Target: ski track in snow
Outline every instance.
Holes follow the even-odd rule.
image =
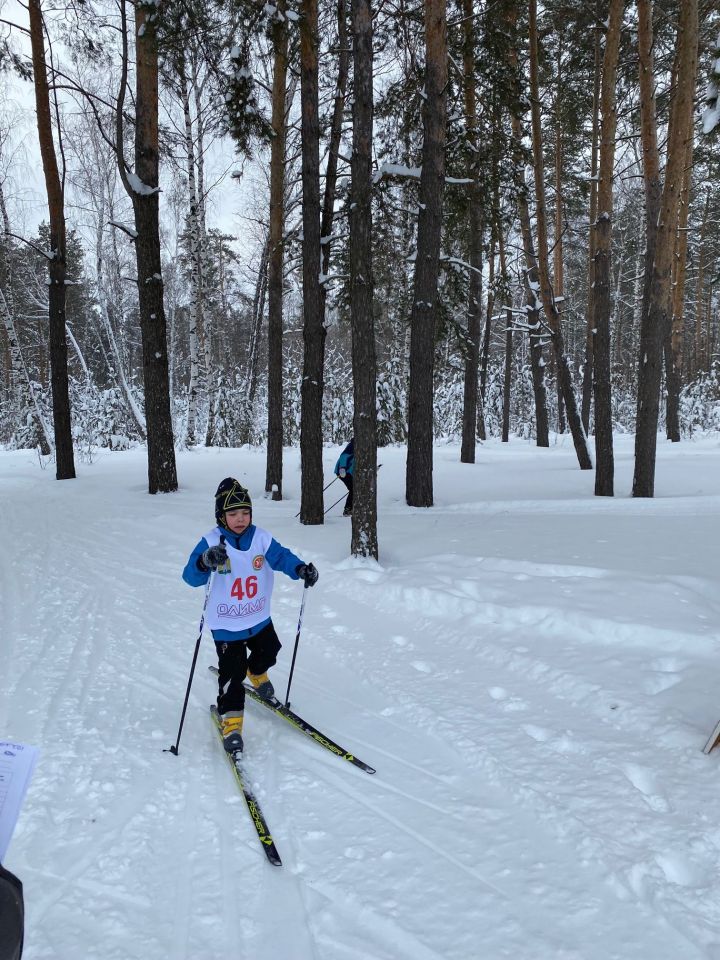
[[[12,510],[0,505],[0,519],[12,543],[42,546],[33,558],[1,557],[3,660],[11,664],[0,705],[0,734],[40,745],[42,756],[6,862],[25,882],[28,917],[26,960],[213,960],[218,956],[310,960],[720,960],[720,911],[714,891],[720,865],[720,830],[714,820],[718,758],[700,750],[717,717],[713,678],[720,636],[715,544],[720,534],[720,499],[700,486],[692,498],[675,493],[648,503],[594,500],[567,452],[510,451],[488,445],[472,475],[451,447],[436,451],[437,509],[413,512],[402,504],[403,451],[384,450],[380,486],[381,565],[347,560],[348,521],[332,515],[321,529],[296,524],[297,451],[290,451],[285,503],[255,500],[256,521],[321,570],[321,580],[309,597],[292,696],[294,710],[378,769],[372,777],[332,756],[254,703],[246,707],[246,766],[285,866],[268,866],[206,711],[215,694],[212,643],[204,639],[178,758],[162,752],[175,738],[199,618],[200,594],[179,582],[180,569],[198,536],[208,527],[213,484],[232,471],[259,492],[265,470],[262,452],[230,450],[181,454],[180,475],[189,479],[174,498],[145,496],[142,452],[102,458],[71,484],[57,484],[20,454],[0,454],[0,478],[12,493]],[[284,696],[300,598],[298,586],[279,576],[272,609],[285,648],[272,677]],[[527,462],[544,497],[511,500]],[[693,464],[717,475],[718,445],[707,444]],[[676,459],[668,459],[667,472],[682,492]]]
[[[644,829],[636,810],[637,794],[653,812],[671,813],[676,811],[651,771],[642,764],[621,765],[626,781],[638,792],[623,790],[617,774],[617,761],[607,757],[609,740],[618,728],[637,734],[640,711],[613,690],[608,690],[582,676],[549,664],[530,653],[529,647],[489,641],[486,626],[496,624],[516,642],[518,625],[524,628],[533,647],[546,635],[557,644],[563,626],[573,628],[573,643],[583,642],[587,634],[595,645],[611,631],[614,639],[604,641],[609,648],[620,642],[631,643],[633,631],[614,628],[613,622],[598,618],[573,625],[574,617],[560,611],[533,608],[522,602],[518,612],[509,607],[499,614],[498,608],[483,602],[483,610],[475,613],[475,623],[484,630],[476,652],[493,667],[501,667],[516,678],[496,681],[494,701],[505,702],[519,679],[523,681],[522,698],[511,699],[507,704],[513,743],[504,742],[494,717],[492,740],[477,741],[483,724],[471,717],[472,732],[468,732],[468,703],[453,706],[437,703],[443,714],[442,733],[464,752],[472,744],[471,755],[489,777],[516,793],[518,800],[535,805],[537,816],[557,830],[558,839],[575,839],[586,861],[602,862],[608,883],[624,898],[630,889],[644,903],[673,903],[667,889],[656,896],[648,877],[658,877],[660,867],[665,880],[676,886],[706,886],[711,890],[718,864],[717,844],[700,841],[708,816],[689,816],[684,828],[699,835],[690,858],[680,849],[668,854],[664,852],[678,824],[672,821],[665,831],[655,823]],[[626,876],[610,869],[618,851],[613,849],[611,823],[601,841],[588,830],[591,816],[601,810],[595,797],[572,796],[570,805],[557,782],[538,790],[536,774],[524,782],[517,752],[518,731],[572,763],[574,776],[587,783],[602,782],[612,787],[612,802],[608,808],[615,817],[625,807],[625,823],[637,827],[627,833],[636,838],[639,858],[649,843],[653,848],[650,866],[641,860],[631,863]],[[448,619],[473,624],[473,603],[457,602],[488,593],[485,583],[463,581],[443,591],[441,603],[432,604],[426,588],[396,586],[403,574],[395,570],[388,572],[395,585],[385,590],[381,599],[386,617],[401,608],[414,620],[414,631],[431,635],[439,628],[430,620],[417,617],[417,610],[435,613],[447,627]],[[685,660],[672,656],[650,661],[653,677],[643,683],[646,691],[654,696],[679,683]],[[660,707],[651,711],[649,732],[692,751],[693,766],[704,769],[695,738],[681,737]],[[584,713],[592,712],[603,725],[595,750],[587,745],[587,731],[580,740],[566,729],[568,705]],[[693,639],[668,632],[667,649],[673,652],[690,646]],[[421,708],[414,700],[411,704],[419,725],[433,725],[432,708]],[[518,712],[546,720],[547,726],[517,723]],[[617,756],[627,756],[632,749],[626,734],[617,745]],[[452,686],[452,672],[439,677],[435,672],[434,688],[440,680],[445,689]],[[563,663],[574,660],[570,646],[559,657],[557,649],[551,655]],[[596,768],[586,776],[576,769],[584,761]],[[463,645],[463,636],[446,633],[445,639]],[[542,692],[535,703],[528,699],[535,686]],[[427,694],[429,704],[438,699],[434,689]],[[623,850],[627,849],[628,835],[622,833]],[[713,905],[711,916],[714,927],[718,919]],[[557,568],[541,575],[557,577]],[[533,756],[530,766],[535,770],[539,761]],[[653,640],[657,644],[658,628],[653,629]],[[655,742],[642,747],[657,749]],[[606,727],[611,717],[614,730]],[[670,909],[663,919],[673,917]],[[639,648],[649,645],[641,639]]]

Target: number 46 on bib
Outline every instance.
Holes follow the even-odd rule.
[[[258,591],[257,576],[251,575],[246,578],[236,578],[231,589],[231,596],[239,600],[247,598],[251,599],[255,597]]]

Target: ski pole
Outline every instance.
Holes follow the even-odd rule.
[[[183,707],[181,717],[176,743],[172,746],[163,750],[163,752],[169,752],[177,756],[179,745],[187,708],[190,692],[197,660],[204,626],[204,620],[214,573],[212,571],[206,586],[204,602],[199,627],[199,632],[196,643]]]
[[[324,511],[323,516],[324,516],[338,504],[343,500],[347,498],[348,494],[347,492],[342,496],[329,507]]]
[[[335,476],[323,489],[323,494],[338,478],[338,476]],[[297,514],[296,512],[295,518],[296,518],[300,515],[300,511],[299,510]]]
[[[343,496],[336,501],[329,507],[325,510],[323,516],[324,516],[338,504],[349,495],[346,492]],[[377,467],[377,472],[383,466],[381,462]]]
[[[304,610],[306,594],[308,585],[305,583],[303,590],[302,600],[300,610],[296,636],[290,671],[285,702],[285,707],[289,708],[289,695],[295,664],[299,642]]]

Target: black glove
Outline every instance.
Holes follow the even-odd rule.
[[[205,570],[215,570],[227,561],[227,553],[224,543],[210,547],[204,551],[200,558],[200,565]]]
[[[308,564],[301,564],[296,567],[296,572],[301,579],[303,579],[306,587],[311,587],[318,581],[319,573],[312,563]]]

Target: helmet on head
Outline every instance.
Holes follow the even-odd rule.
[[[229,477],[221,481],[215,493],[215,518],[218,525],[224,526],[224,514],[229,510],[246,508],[252,512],[252,502],[248,490],[241,485],[236,479]]]

